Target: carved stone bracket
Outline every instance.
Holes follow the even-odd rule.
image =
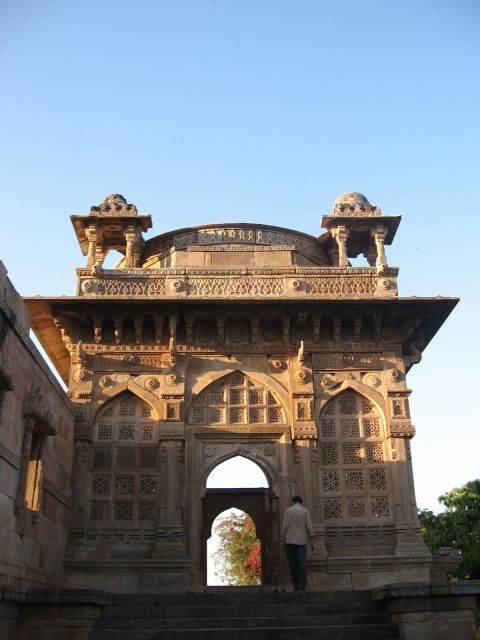
[[[72,350],[72,363],[74,363],[73,378],[75,382],[80,383],[84,382],[87,374],[86,371],[87,357],[83,348],[82,341],[79,341],[76,346],[76,350]],[[75,356],[73,356],[73,351],[75,351]]]
[[[218,314],[216,317],[216,334],[217,340],[219,344],[224,344],[225,338],[225,326],[226,318],[224,314]]]

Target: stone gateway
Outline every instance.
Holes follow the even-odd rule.
[[[151,227],[151,215],[139,215],[135,206],[116,193],[86,214],[70,217],[87,265],[78,269],[76,296],[25,298],[36,335],[68,387],[68,401],[52,379],[45,389],[2,412],[1,456],[10,466],[12,501],[3,501],[2,540],[20,533],[39,554],[27,554],[23,545],[8,543],[9,557],[1,557],[2,583],[22,590],[49,586],[57,586],[62,594],[94,589],[109,593],[202,591],[206,586],[206,544],[214,518],[227,506],[238,506],[252,515],[261,542],[264,589],[283,589],[290,583],[281,541],[281,516],[295,494],[301,495],[313,521],[314,543],[308,562],[309,589],[316,592],[374,592],[379,599],[431,596],[432,580],[444,579],[456,562],[451,556],[433,557],[422,540],[415,502],[410,447],[415,431],[410,418],[406,375],[457,303],[457,298],[399,297],[397,287],[398,269],[388,265],[385,248],[394,238],[401,216],[384,214],[359,193],[345,193],[335,201],[331,215],[322,216],[323,233],[317,238],[295,230],[245,223],[208,225],[172,231],[145,241],[142,233]],[[213,469],[237,455],[254,461],[268,478],[268,489],[243,489],[207,491],[206,482]],[[15,383],[15,366],[1,344],[0,379],[5,405]],[[56,527],[59,554],[43,565],[39,559],[52,542],[37,534]],[[450,612],[458,630],[472,612],[464,603]],[[122,255],[114,269],[105,268],[104,259],[111,249]],[[397,611],[395,620],[409,629],[408,613]],[[364,255],[365,266],[352,266],[349,260]],[[411,593],[412,582],[430,591]]]

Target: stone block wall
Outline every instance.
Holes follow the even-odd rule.
[[[73,410],[66,394],[52,374],[29,336],[30,313],[8,278],[5,266],[0,262],[0,537],[0,583],[19,586],[62,584],[63,559],[68,519],[73,440]]]

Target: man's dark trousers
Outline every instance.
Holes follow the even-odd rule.
[[[289,568],[292,581],[295,591],[304,591],[307,583],[307,568],[306,564],[307,554],[307,545],[300,545],[290,544],[286,543],[286,551]]]

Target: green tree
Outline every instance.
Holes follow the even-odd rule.
[[[425,541],[428,547],[433,551],[441,547],[451,547],[461,553],[462,562],[455,577],[470,579],[480,579],[480,480],[476,479],[459,488],[455,488],[439,497],[439,502],[445,506],[445,511],[437,514],[429,510],[419,510],[419,516]]]
[[[228,585],[261,585],[261,555],[260,542],[257,538],[254,524],[252,519],[246,512],[239,515],[232,512],[216,524],[214,531],[219,540],[219,545],[214,554],[215,563],[219,568],[217,573]]]

